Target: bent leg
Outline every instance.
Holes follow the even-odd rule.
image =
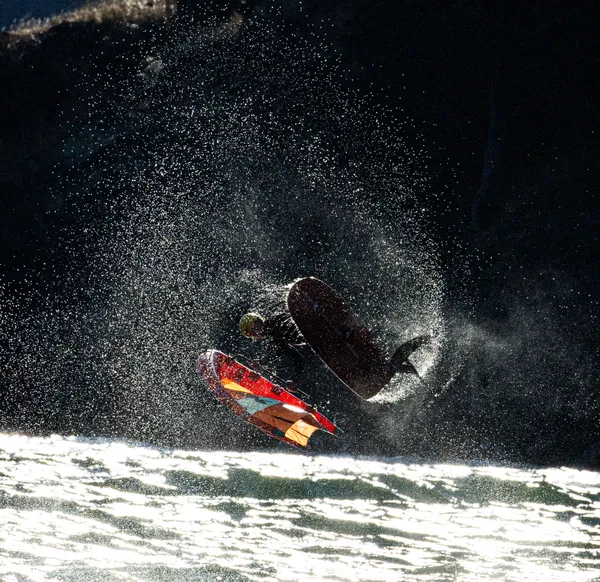
[[[431,339],[430,335],[427,334],[418,336],[406,342],[398,347],[390,359],[388,366],[388,372],[390,378],[397,373],[408,373],[418,375],[417,371],[413,364],[408,360],[409,356],[417,349]]]

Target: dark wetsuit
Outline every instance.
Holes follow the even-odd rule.
[[[296,382],[299,378],[305,366],[305,359],[300,353],[297,348],[305,343],[299,331],[287,313],[282,313],[267,318],[264,323],[264,332],[267,351],[265,355],[264,360],[270,364],[275,364],[282,358],[288,359],[293,366],[293,373],[285,373],[291,381]]]

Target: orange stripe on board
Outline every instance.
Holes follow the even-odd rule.
[[[226,389],[236,391],[243,392],[251,394],[255,394],[253,392],[248,389],[241,386],[232,380],[226,378],[222,378],[221,382]]]

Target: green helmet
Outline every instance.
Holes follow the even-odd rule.
[[[264,317],[259,314],[254,312],[250,312],[243,315],[239,323],[240,330],[243,335],[254,340],[262,338],[265,320]]]

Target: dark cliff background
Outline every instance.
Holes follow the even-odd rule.
[[[0,28],[8,29],[17,26],[19,22],[29,19],[42,19],[47,18],[65,11],[76,9],[85,3],[80,0],[5,0],[0,6]]]
[[[277,302],[283,283],[312,273],[334,284],[362,310],[390,342],[403,339],[389,330],[436,331],[444,340],[437,343],[423,385],[411,384],[396,401],[368,404],[353,401],[323,373],[314,372],[315,397],[344,425],[345,438],[324,448],[370,454],[416,454],[445,459],[484,459],[597,466],[600,462],[598,380],[598,108],[595,94],[598,60],[592,14],[585,3],[429,2],[213,2],[110,2],[0,33],[0,142],[2,427],[6,430],[116,435],[179,446],[268,446],[272,443],[237,425],[206,395],[193,371],[194,355],[203,347],[244,350],[234,329],[238,315],[248,306]],[[379,314],[396,309],[416,314],[390,322]]]

